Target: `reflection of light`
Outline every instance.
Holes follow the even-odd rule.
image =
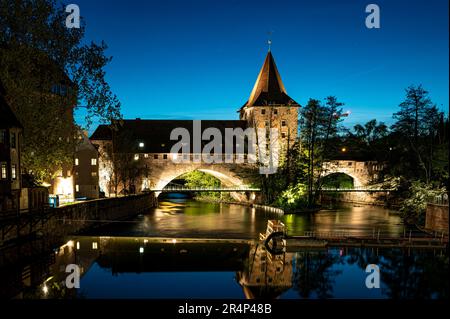
[[[48,288],[44,283],[44,287],[43,285],[42,290],[44,294],[48,294]]]
[[[140,246],[139,251],[141,254],[144,253],[144,249],[145,248],[141,247]]]
[[[148,240],[146,239],[144,239],[144,243],[148,243]]]
[[[80,248],[80,242],[77,242],[76,245],[76,249],[79,250]]]
[[[65,244],[69,247],[72,248],[74,246],[74,242],[71,240],[70,240]]]
[[[172,243],[176,244],[175,243],[178,241],[176,239],[172,239]]]
[[[98,248],[98,243],[96,242],[92,242],[92,249],[94,250]]]

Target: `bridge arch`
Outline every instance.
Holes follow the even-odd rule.
[[[369,172],[364,162],[354,161],[345,161],[341,160],[339,161],[325,162],[323,165],[323,169],[321,175],[322,178],[333,174],[340,173],[347,175],[353,178],[354,187],[363,187],[368,185],[370,178]]]
[[[152,189],[156,190],[155,195],[159,196],[161,192],[159,191],[165,188],[170,182],[178,177],[190,172],[197,170],[212,176],[220,180],[223,186],[228,187],[242,187],[250,185],[252,183],[241,176],[238,165],[231,164],[215,165],[200,163],[190,163],[188,164],[179,164],[165,165],[161,167],[154,166],[149,177]],[[242,193],[232,192],[231,195],[235,200],[242,201],[248,201],[247,195]]]

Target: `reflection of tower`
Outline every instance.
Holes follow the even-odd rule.
[[[249,299],[264,298],[276,298],[292,286],[292,267],[293,253],[285,253],[278,255],[274,255],[267,251],[265,247],[257,244],[251,247],[247,266],[243,272],[238,272],[237,276],[239,283],[243,288],[245,296]]]

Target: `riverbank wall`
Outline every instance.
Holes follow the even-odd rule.
[[[376,192],[342,192],[338,193],[322,193],[320,200],[323,203],[340,203],[338,202],[357,204],[366,205],[383,206],[387,206],[391,201],[391,194],[388,192],[384,192],[380,193]]]
[[[109,223],[113,221],[122,220],[129,218],[144,212],[153,207],[157,207],[157,201],[154,193],[147,193],[145,194],[133,195],[121,197],[92,200],[55,208],[48,208],[24,213],[4,219],[0,219],[1,229],[0,247],[7,243],[23,238],[38,236],[59,238],[71,234],[75,234],[88,229],[98,227]]]

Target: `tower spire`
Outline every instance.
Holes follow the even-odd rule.
[[[268,34],[268,42],[267,40],[268,46],[268,52],[272,51],[271,50],[272,41],[272,37],[273,31],[269,31]]]

